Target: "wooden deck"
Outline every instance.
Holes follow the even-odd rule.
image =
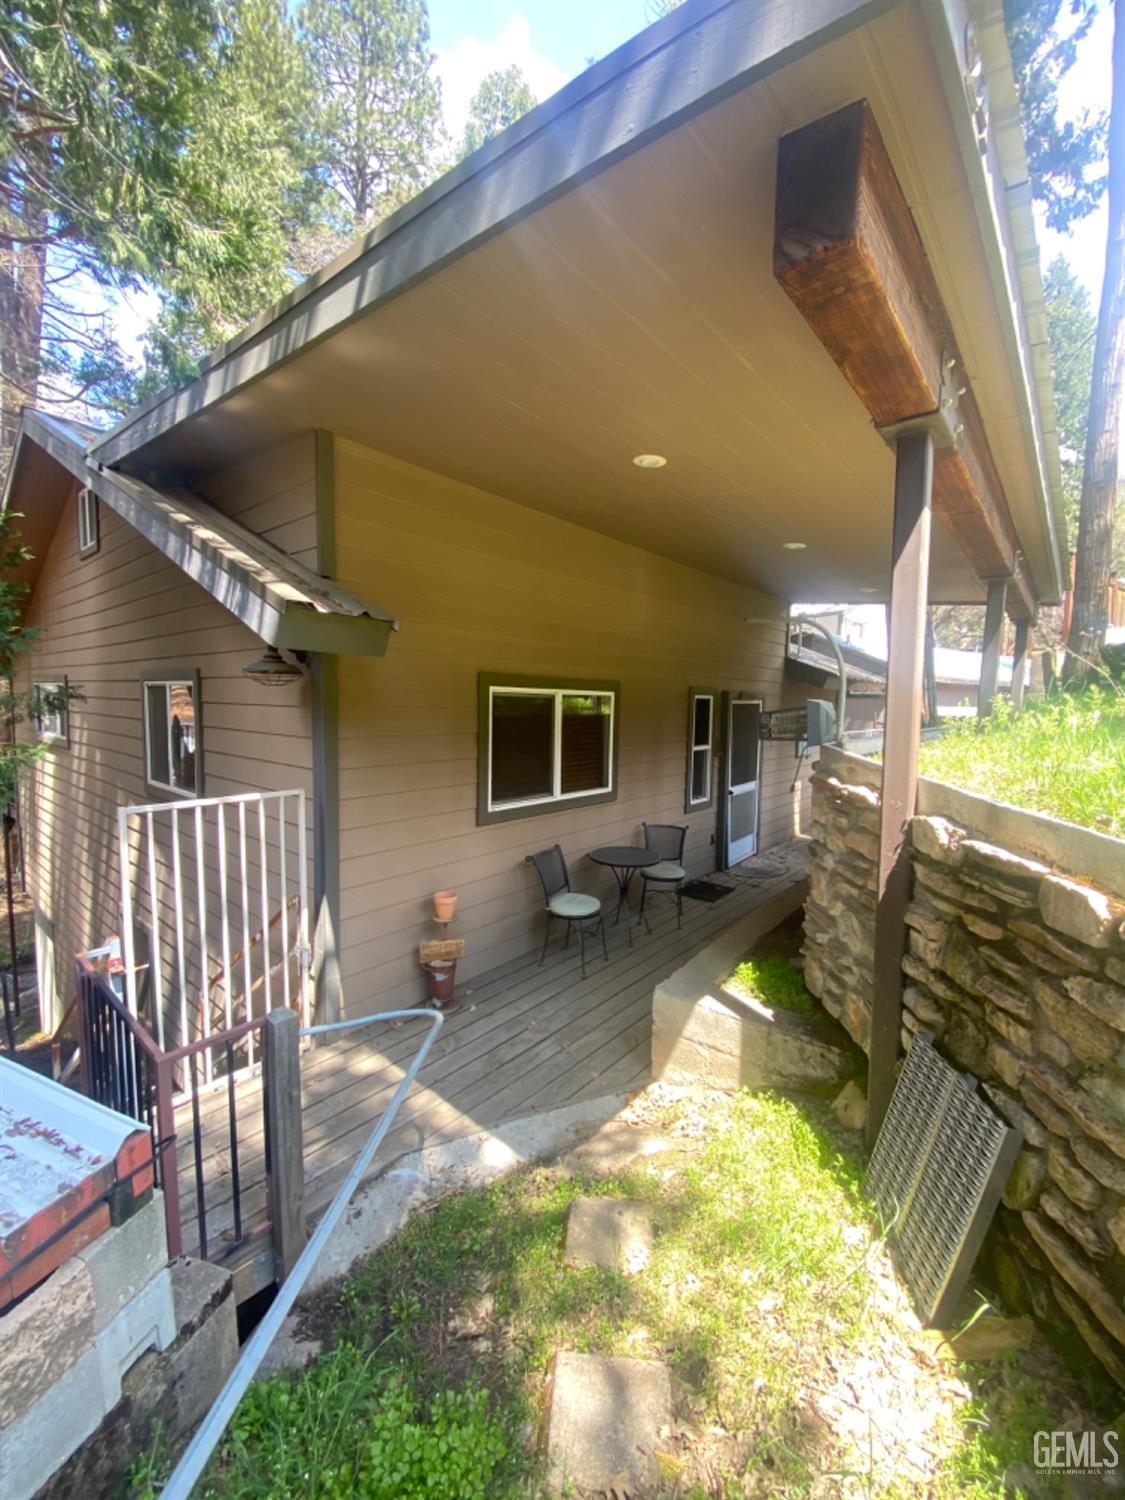
[[[526,1115],[643,1087],[650,1079],[651,1002],[654,986],[724,929],[804,875],[804,842],[793,840],[714,880],[733,887],[733,894],[711,905],[685,899],[682,929],[677,929],[674,903],[664,898],[649,903],[650,933],[636,927],[630,948],[625,923],[607,928],[609,963],[588,943],[587,978],[581,979],[576,941],[566,951],[554,946],[541,968],[537,951],[481,976],[458,991],[459,1009],[449,1016],[375,1163],[376,1173],[407,1152],[455,1139]],[[324,1210],[388,1101],[420,1039],[420,1023],[399,1022],[355,1029],[336,1042],[311,1047],[302,1057],[306,1210],[311,1220]],[[202,1113],[207,1232],[212,1256],[223,1238],[230,1239],[232,1173],[225,1088],[207,1098]],[[239,1164],[246,1226],[265,1216],[265,1191],[260,1078],[251,1076],[238,1084]],[[199,1253],[190,1109],[177,1116],[185,1252]]]

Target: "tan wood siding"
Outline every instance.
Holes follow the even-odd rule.
[[[421,990],[416,944],[432,935],[430,893],[449,886],[461,892],[456,928],[469,947],[458,977],[464,980],[527,951],[541,936],[541,897],[525,854],[558,841],[565,848],[575,887],[609,896],[609,876],[582,856],[600,844],[640,841],[642,821],[689,823],[686,864],[693,875],[714,869],[717,808],[684,817],[688,690],[694,685],[747,693],[774,708],[781,702],[782,604],[755,592],[348,442],[337,439],[335,513],[339,578],[394,613],[402,624],[383,660],[340,659],[341,957],[347,1011],[359,1014],[383,1004],[418,1000]],[[619,769],[616,801],[477,826],[477,674],[481,671],[619,681]],[[798,829],[803,788],[790,789],[796,764],[791,745],[764,747],[760,847],[791,837]],[[754,547],[751,516],[733,546]],[[775,626],[747,625],[756,616],[776,618]]]
[[[35,903],[53,930],[57,986],[64,1007],[73,991],[70,957],[120,930],[117,808],[150,800],[144,781],[140,675],[154,668],[199,669],[206,797],[256,790],[305,789],[311,826],[312,761],[308,683],[276,691],[260,688],[241,677],[243,667],[261,652],[261,642],[103,504],[100,550],[83,560],[77,554],[76,500],[72,494],[47,553],[27,619],[40,633],[22,668],[27,681],[67,677],[83,696],[70,710],[70,746],[50,748],[28,779],[24,800],[29,867]],[[316,534],[311,436],[210,480],[217,503],[266,535],[291,529],[303,545]]]

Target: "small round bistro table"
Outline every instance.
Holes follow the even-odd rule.
[[[634,846],[606,846],[591,851],[588,857],[594,862],[610,868],[617,882],[619,894],[614,920],[616,925],[623,907],[628,911],[628,894],[630,885],[637,870],[660,863],[660,855],[644,847]],[[632,928],[634,924],[630,922],[628,926],[628,938],[632,946]],[[638,925],[644,918],[638,917]]]

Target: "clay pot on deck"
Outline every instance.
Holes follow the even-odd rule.
[[[453,919],[459,895],[456,891],[447,890],[436,892],[433,896],[434,916],[436,921],[448,921]]]

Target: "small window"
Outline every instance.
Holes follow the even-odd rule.
[[[150,675],[142,679],[142,698],[144,725],[145,780],[155,792],[186,796],[201,796],[203,786],[200,723],[199,673],[162,676]]]
[[[78,549],[80,558],[90,555],[98,550],[100,543],[100,530],[99,503],[96,495],[89,487],[79,489],[77,506],[78,522]]]
[[[32,703],[33,715],[39,739],[48,743],[65,746],[69,744],[69,708],[70,694],[68,680],[65,676],[62,680],[35,682],[33,690]]]
[[[480,680],[480,760],[478,822],[488,822],[537,812],[552,804],[583,805],[615,797],[614,779],[618,685],[599,682],[539,680],[483,675]]]
[[[710,690],[692,689],[689,695],[688,714],[688,742],[685,811],[689,812],[704,809],[713,802],[713,767],[716,694]]]

